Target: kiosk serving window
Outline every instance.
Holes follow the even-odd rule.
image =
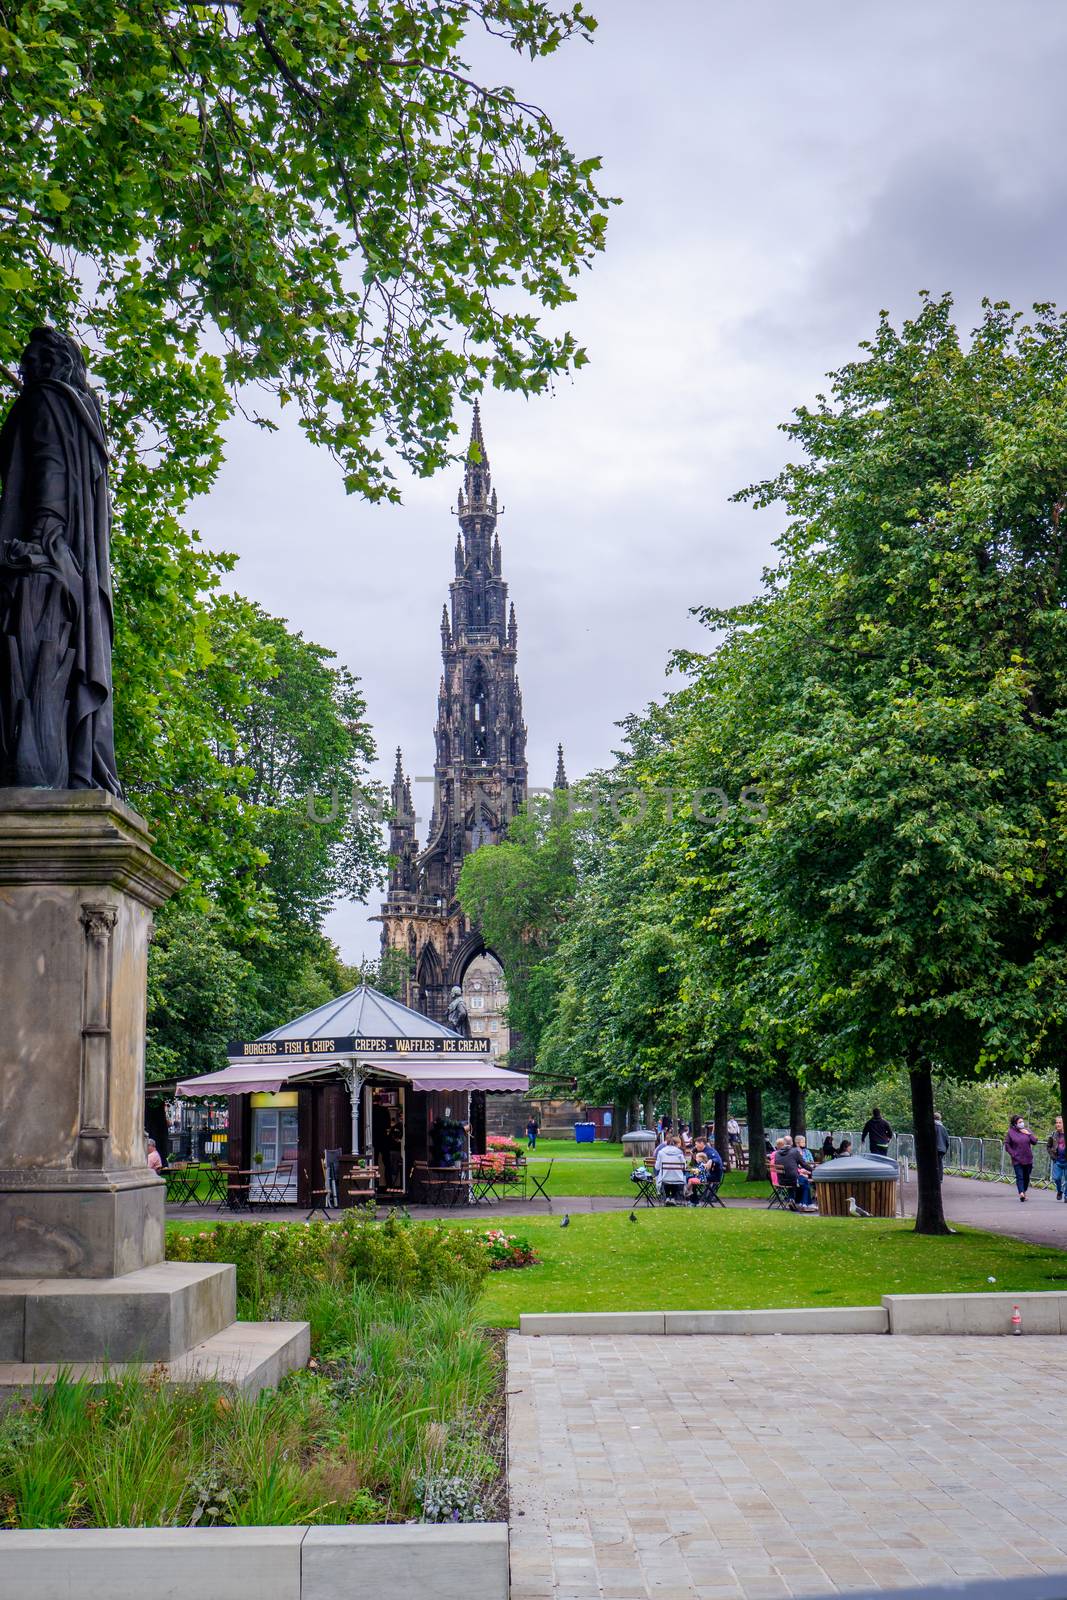
[[[285,1091],[274,1094],[260,1093],[251,1095],[252,1123],[252,1150],[262,1155],[262,1167],[268,1171],[284,1161],[296,1161],[298,1156],[298,1093]]]

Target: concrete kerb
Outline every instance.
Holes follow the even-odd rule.
[[[468,1600],[473,1592],[482,1600],[507,1600],[509,1581],[508,1527],[498,1524],[476,1524],[222,1528],[164,1528],[85,1530],[19,1530],[0,1533],[0,1600],[103,1600],[141,1600],[148,1591],[158,1600],[184,1600],[190,1592],[226,1600],[326,1600],[380,1600],[381,1594],[432,1591],[436,1600]]]
[[[520,1314],[519,1333],[532,1336],[626,1334],[662,1335],[855,1334],[884,1335],[1010,1335],[1013,1307],[1019,1306],[1024,1334],[1067,1334],[1067,1292],[1041,1291],[1014,1294],[996,1293],[908,1295],[885,1295],[880,1305],[860,1307],[784,1308],[765,1310],[637,1311],[621,1312]]]
[[[1034,1291],[1013,1294],[1000,1292],[950,1293],[935,1295],[886,1295],[882,1302],[889,1315],[891,1333],[898,1335],[958,1335],[991,1336],[1012,1334],[1012,1308],[1019,1307],[1023,1333],[1051,1335],[1067,1334],[1067,1291]]]

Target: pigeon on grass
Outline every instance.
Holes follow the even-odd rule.
[[[561,1228],[567,1228],[570,1224],[570,1215],[565,1213],[561,1220],[560,1225]]]
[[[636,1214],[632,1209],[629,1215],[629,1221],[632,1223],[636,1223],[638,1219]]]

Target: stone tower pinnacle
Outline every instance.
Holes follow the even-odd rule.
[[[383,945],[410,950],[416,963],[410,1001],[435,1019],[444,1020],[450,986],[475,947],[481,948],[477,933],[465,920],[455,892],[464,858],[480,846],[498,842],[527,797],[526,729],[516,671],[517,627],[505,580],[497,520],[500,515],[480,413],[476,403],[456,513],[459,523],[453,576],[441,622],[442,673],[435,730],[434,796],[429,835],[424,850],[412,859],[408,886],[391,875],[389,896],[383,910]],[[408,841],[393,825],[391,835],[402,848]]]

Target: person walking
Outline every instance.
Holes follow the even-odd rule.
[[[526,1125],[526,1135],[528,1148],[532,1150],[536,1149],[536,1145],[538,1130],[538,1125],[535,1117],[531,1114]]]
[[[1012,1162],[1020,1201],[1025,1202],[1032,1175],[1033,1159],[1033,1148],[1039,1141],[1025,1126],[1024,1118],[1020,1115],[1016,1115],[1011,1118],[1004,1145]]]
[[[1056,1116],[1054,1128],[1047,1141],[1047,1146],[1050,1162],[1050,1173],[1055,1184],[1057,1201],[1067,1201],[1067,1137],[1065,1133],[1063,1116]]]
[[[943,1183],[944,1171],[944,1160],[949,1149],[950,1137],[942,1121],[940,1112],[935,1111],[934,1114],[936,1147],[939,1185]]]
[[[866,1140],[871,1154],[885,1156],[888,1152],[889,1145],[893,1135],[893,1131],[876,1105],[861,1132],[861,1143]]]

